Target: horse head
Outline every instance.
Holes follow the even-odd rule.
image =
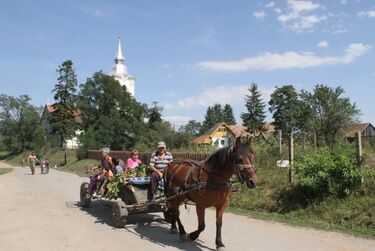
[[[244,140],[241,139],[241,137],[237,137],[235,142],[232,148],[232,152],[234,160],[234,170],[238,180],[242,183],[246,183],[248,188],[255,188],[257,180],[256,171],[254,164],[254,152],[251,146],[251,139],[252,138],[248,137]]]

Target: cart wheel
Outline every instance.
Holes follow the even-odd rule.
[[[163,211],[164,221],[168,223],[171,223],[172,218],[172,214],[169,210],[167,211]]]
[[[89,189],[89,183],[85,182],[84,181],[81,185],[80,190],[80,203],[82,207],[87,208],[85,207],[90,207],[91,201],[91,197]]]
[[[113,203],[112,212],[112,219],[115,227],[118,228],[122,228],[126,225],[128,216],[128,212],[126,206],[125,208],[126,204],[122,201],[117,201]]]

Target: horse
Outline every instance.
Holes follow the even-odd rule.
[[[169,198],[168,207],[168,212],[170,216],[171,227],[170,232],[175,234],[179,233],[182,240],[194,241],[205,228],[205,210],[209,207],[216,207],[216,236],[215,241],[217,250],[224,250],[225,245],[223,244],[221,236],[222,220],[224,211],[228,203],[232,190],[232,184],[231,177],[236,174],[238,181],[246,184],[248,188],[255,188],[257,180],[256,171],[254,164],[254,152],[251,146],[251,141],[249,137],[243,143],[241,137],[237,137],[233,145],[219,149],[202,162],[198,162],[190,159],[178,159],[169,164],[166,171],[165,182],[167,198]],[[188,200],[195,202],[198,221],[198,229],[188,234],[186,232],[179,217],[179,205]],[[178,231],[176,225],[176,221],[178,225]]]

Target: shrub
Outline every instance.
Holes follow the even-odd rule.
[[[317,196],[336,195],[341,196],[349,193],[353,189],[357,188],[361,183],[361,179],[363,171],[357,167],[356,159],[354,151],[346,149],[329,149],[323,148],[316,154],[307,154],[303,156],[295,163],[294,167],[296,171],[297,180],[301,186],[308,189],[313,195]]]

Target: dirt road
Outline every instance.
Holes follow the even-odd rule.
[[[49,175],[39,175],[39,168],[36,175],[32,176],[28,168],[15,167],[12,172],[0,176],[0,250],[4,251],[25,250],[29,251],[90,250],[109,250],[113,251],[122,250],[188,250],[192,251],[207,250],[215,250],[214,238],[215,234],[215,226],[214,211],[209,210],[206,215],[206,230],[202,233],[197,242],[187,243],[179,241],[178,236],[169,234],[169,226],[162,221],[161,214],[153,214],[130,217],[129,224],[125,229],[116,229],[112,227],[111,214],[111,209],[98,203],[93,203],[90,209],[81,209],[78,204],[80,184],[84,179],[72,174],[51,170]],[[375,240],[369,240],[357,238],[342,234],[293,227],[277,223],[266,222],[232,214],[226,213],[224,217],[223,234],[223,240],[228,250],[258,250],[262,251],[273,250],[283,251],[304,250],[375,250]],[[196,229],[196,221],[195,210],[191,208],[185,209],[181,208],[183,222],[187,230],[191,231]],[[8,165],[0,162],[0,166],[5,167]]]

